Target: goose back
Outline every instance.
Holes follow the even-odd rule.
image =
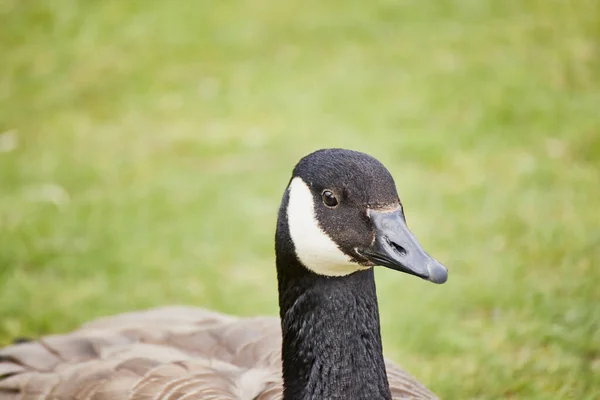
[[[283,385],[281,374],[281,331],[279,319],[274,317],[235,317],[193,307],[171,306],[101,318],[84,325],[79,329],[67,334],[47,336],[35,341],[12,345],[0,350],[0,400],[51,399],[129,400],[156,399],[240,399],[259,400],[282,399]],[[393,399],[436,399],[435,395],[403,370],[386,360],[386,368]]]

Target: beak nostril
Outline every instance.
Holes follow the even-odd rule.
[[[402,256],[405,256],[407,253],[406,249],[400,245],[392,241],[390,241],[387,237],[386,240],[391,247]]]
[[[392,245],[398,253],[399,253],[403,256],[405,256],[407,253],[405,249],[401,246],[395,243],[392,243]]]

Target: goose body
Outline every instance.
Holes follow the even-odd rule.
[[[43,337],[37,341],[10,346],[0,351],[0,400],[28,399],[76,400],[207,399],[232,400],[245,399],[267,400],[283,399],[283,385],[281,370],[281,331],[279,318],[266,316],[262,317],[239,318],[193,307],[171,306],[98,319],[68,334]],[[387,360],[386,367],[393,399],[436,399],[433,394],[400,368]]]
[[[106,317],[93,321],[68,334],[48,336],[0,349],[0,400],[51,399],[130,400],[141,399],[280,399],[289,400],[312,399],[436,399],[435,395],[407,373],[383,357],[374,274],[375,265],[384,266],[438,283],[446,281],[446,269],[424,251],[405,226],[403,210],[390,174],[380,162],[365,154],[339,148],[316,151],[302,159],[295,168],[280,207],[275,241],[280,313],[279,318],[267,316],[240,318],[193,307],[173,306]]]

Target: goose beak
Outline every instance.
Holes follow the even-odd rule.
[[[372,263],[417,276],[423,279],[439,284],[446,282],[448,273],[446,267],[425,252],[414,235],[410,231],[407,226],[401,210],[390,212],[381,212],[369,210],[369,216],[374,226],[375,232],[375,241],[369,248],[360,252]]]

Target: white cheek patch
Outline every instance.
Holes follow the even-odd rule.
[[[287,209],[287,216],[290,235],[299,261],[307,268],[320,275],[335,276],[344,276],[356,271],[368,268],[351,261],[350,257],[341,251],[335,243],[323,230],[318,223],[315,213],[315,206],[312,193],[309,187],[301,178],[297,177],[291,181],[289,188],[289,201]]]

